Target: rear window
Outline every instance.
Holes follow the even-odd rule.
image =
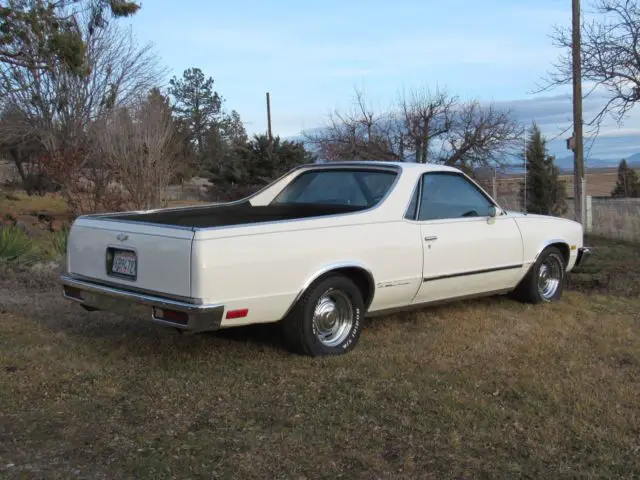
[[[302,204],[325,204],[359,206],[369,208],[378,204],[389,190],[398,173],[389,171],[358,169],[323,169],[304,172],[298,176],[284,188],[272,202],[271,205]]]

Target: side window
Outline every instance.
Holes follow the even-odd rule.
[[[423,186],[419,212],[419,220],[453,219],[458,218],[489,216],[490,209],[492,204],[470,181],[461,175],[448,173],[428,173],[423,176]]]

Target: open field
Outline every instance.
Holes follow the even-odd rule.
[[[502,478],[638,478],[640,469],[640,246],[589,239],[597,254],[583,272],[572,275],[564,301],[550,306],[527,306],[502,297],[477,300],[369,321],[359,347],[349,355],[326,360],[292,356],[280,347],[276,328],[262,327],[185,337],[139,319],[127,319],[100,313],[90,314],[62,300],[53,282],[57,271],[2,270],[0,279],[0,478]]]
[[[588,169],[585,176],[587,187],[587,195],[598,197],[609,197],[617,181],[617,168],[599,168],[597,169]],[[524,174],[510,174],[498,177],[497,188],[498,197],[510,197],[517,194],[520,187],[520,183],[524,181]],[[567,194],[573,196],[573,174],[561,173],[560,179],[564,181]],[[490,179],[483,179],[483,184],[491,193],[491,186]],[[636,170],[640,175],[640,170]]]

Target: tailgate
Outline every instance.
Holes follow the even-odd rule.
[[[185,297],[191,296],[191,251],[194,232],[190,229],[95,218],[80,218],[75,221],[69,234],[67,267],[70,274],[80,275],[85,278],[163,294]]]

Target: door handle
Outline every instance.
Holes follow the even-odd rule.
[[[434,241],[438,239],[438,237],[434,235],[430,236],[425,236],[424,239],[426,241]]]

